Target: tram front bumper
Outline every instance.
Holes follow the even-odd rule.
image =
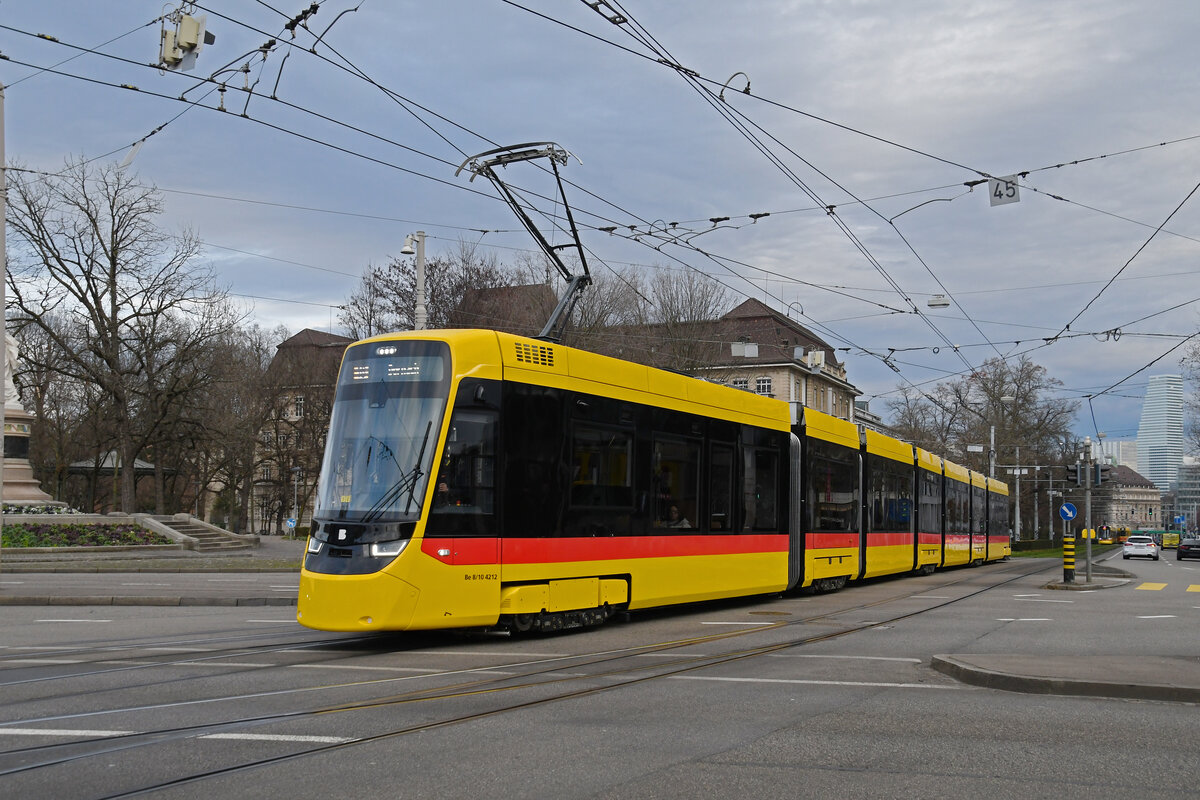
[[[329,575],[302,570],[297,605],[297,621],[306,627],[326,631],[353,632],[403,630],[408,628],[417,605],[420,590],[403,580],[384,572],[361,575]]]

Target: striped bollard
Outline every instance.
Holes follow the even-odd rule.
[[[1063,557],[1064,583],[1074,583],[1075,575],[1075,539],[1071,536],[1063,538]]]

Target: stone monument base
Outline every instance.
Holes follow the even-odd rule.
[[[2,502],[24,505],[60,504],[54,502],[50,495],[44,492],[35,478],[28,459],[29,439],[34,417],[26,411],[6,405],[4,411],[3,472],[2,477],[3,483]]]

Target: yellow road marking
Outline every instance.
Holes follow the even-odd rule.
[[[1135,588],[1142,590],[1161,590],[1163,589],[1168,585],[1165,583],[1146,582]]]
[[[1188,587],[1187,592],[1200,592],[1200,585],[1194,584]]]

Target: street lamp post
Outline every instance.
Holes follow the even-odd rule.
[[[1093,444],[1090,436],[1086,436],[1084,442],[1084,452],[1082,456],[1083,463],[1082,468],[1087,470],[1084,477],[1085,501],[1085,517],[1086,565],[1085,582],[1090,584],[1092,580],[1092,540],[1094,533],[1092,522],[1092,485],[1094,470]]]
[[[294,478],[294,489],[293,500],[292,517],[299,526],[300,519],[298,503],[298,483],[301,470],[299,466],[291,468]],[[290,530],[294,533],[295,527]]]
[[[425,291],[425,233],[419,230],[413,234],[406,236],[405,244],[401,251],[403,255],[416,255],[415,274],[415,315],[414,330],[425,330],[427,318]]]

